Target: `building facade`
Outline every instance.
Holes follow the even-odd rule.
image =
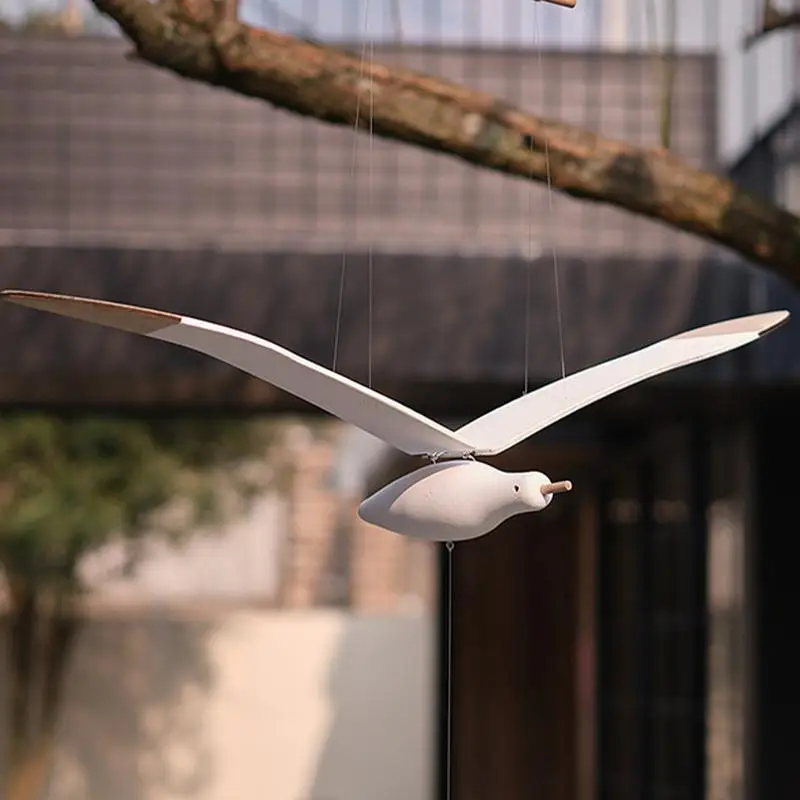
[[[302,707],[315,745],[285,749],[306,759],[271,797],[297,800],[300,785],[311,800],[366,800],[399,786],[421,800],[451,786],[457,800],[500,794],[509,798],[792,797],[792,702],[793,659],[785,652],[792,615],[790,474],[777,466],[791,449],[797,333],[787,328],[752,348],[624,392],[555,427],[501,460],[507,469],[536,467],[576,481],[577,490],[543,515],[515,520],[487,538],[455,548],[451,572],[448,551],[434,552],[353,523],[358,494],[406,467],[390,453],[375,451],[350,493],[330,487],[340,448],[312,441],[297,463],[296,486],[267,512],[289,542],[278,578],[254,571],[262,605],[355,612],[333,635],[325,620],[312,621],[318,666],[344,641],[349,659],[294,685],[294,671],[271,672],[286,717],[328,680],[349,698],[341,730],[355,731],[366,707],[373,709],[361,739],[345,736],[326,747],[325,702]],[[776,307],[798,308],[790,288],[689,236],[597,204],[580,204],[513,179],[490,175],[448,157],[366,139],[129,62],[118,39],[6,38],[0,39],[0,276],[5,286],[76,293],[159,307],[244,328],[327,365],[337,347],[341,372],[363,381],[371,370],[376,387],[445,422],[457,422],[559,376],[559,331],[550,252],[558,251],[566,365],[570,372],[694,325]],[[310,410],[268,386],[193,355],[116,335],[89,337],[79,326],[12,308],[0,316],[2,339],[20,344],[0,352],[0,401],[7,410],[26,407],[308,414]],[[643,145],[659,141],[651,54],[543,52],[510,48],[383,45],[374,57],[454,78],[552,116]],[[206,574],[207,603],[217,603],[240,574],[228,547],[258,559],[253,529],[182,555],[156,552],[133,584],[104,587],[117,601],[182,586],[197,604],[195,575]],[[698,166],[718,166],[719,63],[712,55],[682,54],[676,70],[674,148]],[[419,713],[391,743],[416,742],[414,787],[387,778],[402,773],[402,761],[358,760],[365,730],[378,742],[382,718],[401,720],[403,705]],[[363,631],[361,616],[413,613],[423,621],[406,640]],[[412,655],[415,670],[409,703],[380,704],[377,697],[400,697],[384,653]],[[453,686],[445,647],[450,608],[454,616]],[[234,648],[226,675],[234,675],[254,652]],[[258,605],[256,590],[234,594],[238,609]],[[256,779],[260,750],[245,770],[222,770]],[[314,769],[325,762],[328,777],[314,788]],[[453,762],[446,757],[448,720],[452,723]],[[279,648],[271,626],[258,641]],[[391,680],[368,680],[376,663]],[[433,648],[434,617],[443,636]]]

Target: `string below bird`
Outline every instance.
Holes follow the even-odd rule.
[[[164,341],[209,355],[310,403],[345,422],[357,426],[407,454],[426,458],[430,463],[390,483],[363,501],[357,513],[367,522],[409,537],[445,542],[472,539],[487,534],[511,516],[546,509],[555,494],[572,489],[570,481],[553,482],[542,471],[507,473],[477,459],[501,454],[544,429],[603,398],[663,373],[717,356],[758,340],[789,320],[789,311],[775,311],[736,318],[687,331],[573,374],[512,400],[453,430],[368,387],[302,357],[274,343],[242,331],[174,313],[89,298],[21,290],[3,290],[0,299],[7,302]]]

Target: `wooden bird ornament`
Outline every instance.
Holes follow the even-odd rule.
[[[523,395],[453,431],[374,390],[305,359],[273,343],[244,332],[178,314],[93,299],[30,291],[4,290],[0,300],[169,342],[212,356],[296,396],[343,420],[368,432],[407,454],[425,457],[430,463],[388,484],[362,502],[357,513],[364,521],[400,534],[433,541],[461,541],[482,536],[513,515],[546,509],[556,494],[572,489],[570,481],[553,482],[542,472],[507,473],[477,459],[500,454],[538,432],[598,400],[654,376],[731,351],[755,341],[784,323],[790,317],[787,311],[770,312],[733,319],[688,331],[584,370]]]

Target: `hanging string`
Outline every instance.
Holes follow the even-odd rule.
[[[367,58],[369,12],[370,0],[365,0],[365,7],[362,43],[360,55],[359,72],[354,120],[353,140],[350,163],[350,184],[355,185],[359,129],[361,120],[362,97],[361,92]],[[335,373],[337,368],[342,319],[347,260],[347,242],[345,241],[342,253],[333,349],[332,369]],[[370,129],[373,123],[370,119]]]
[[[446,704],[446,752],[445,775],[445,800],[452,800],[452,771],[453,739],[452,732],[453,710],[453,604],[454,597],[453,583],[453,559],[454,543],[450,540],[446,545],[447,557],[446,580],[447,584],[445,593],[447,598],[446,631],[446,651],[445,655],[446,667],[445,682]]]
[[[524,371],[523,394],[527,394],[529,390],[530,354],[530,327],[532,284],[532,276],[535,257],[533,233],[533,150],[534,146],[533,137],[529,137],[531,162],[528,178],[527,205],[528,237],[528,260],[526,274],[527,281],[525,299],[524,334]]]
[[[368,387],[372,389],[373,375],[373,264],[374,246],[372,236],[370,236],[368,247]],[[369,89],[369,124],[368,139],[369,143],[368,162],[368,202],[369,214],[373,215],[373,185],[374,125],[374,88],[370,80]],[[374,38],[370,37],[369,47],[370,55],[370,68],[374,63]]]
[[[534,141],[533,137],[529,136],[530,169],[528,174],[527,203],[527,257],[525,307],[524,324],[524,368],[523,395],[528,393],[529,389],[530,357],[530,338],[532,291],[532,276],[535,257],[535,250],[533,230],[533,169]],[[536,8],[534,4],[534,46],[536,38]]]
[[[561,373],[562,380],[566,377],[566,368],[560,283],[558,255],[555,243],[551,237],[550,251],[552,256],[554,285]],[[549,139],[545,135],[544,140],[544,147],[548,209],[546,228],[551,236],[554,229],[553,193]],[[545,87],[542,45],[539,26],[538,3],[533,5],[534,25],[534,44],[538,52],[539,75],[541,84],[540,105],[540,111],[544,111],[545,101]],[[532,229],[532,215],[529,214],[530,225]],[[532,193],[533,187],[531,182],[530,190]]]

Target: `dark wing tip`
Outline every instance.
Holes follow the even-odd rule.
[[[674,339],[683,339],[742,334],[752,334],[758,336],[765,336],[787,322],[790,316],[790,312],[783,310],[762,313],[731,319],[701,327],[676,335]]]
[[[180,323],[183,319],[180,315],[113,302],[51,293],[8,289],[0,291],[0,299],[21,306],[72,318],[138,334],[146,335]]]

